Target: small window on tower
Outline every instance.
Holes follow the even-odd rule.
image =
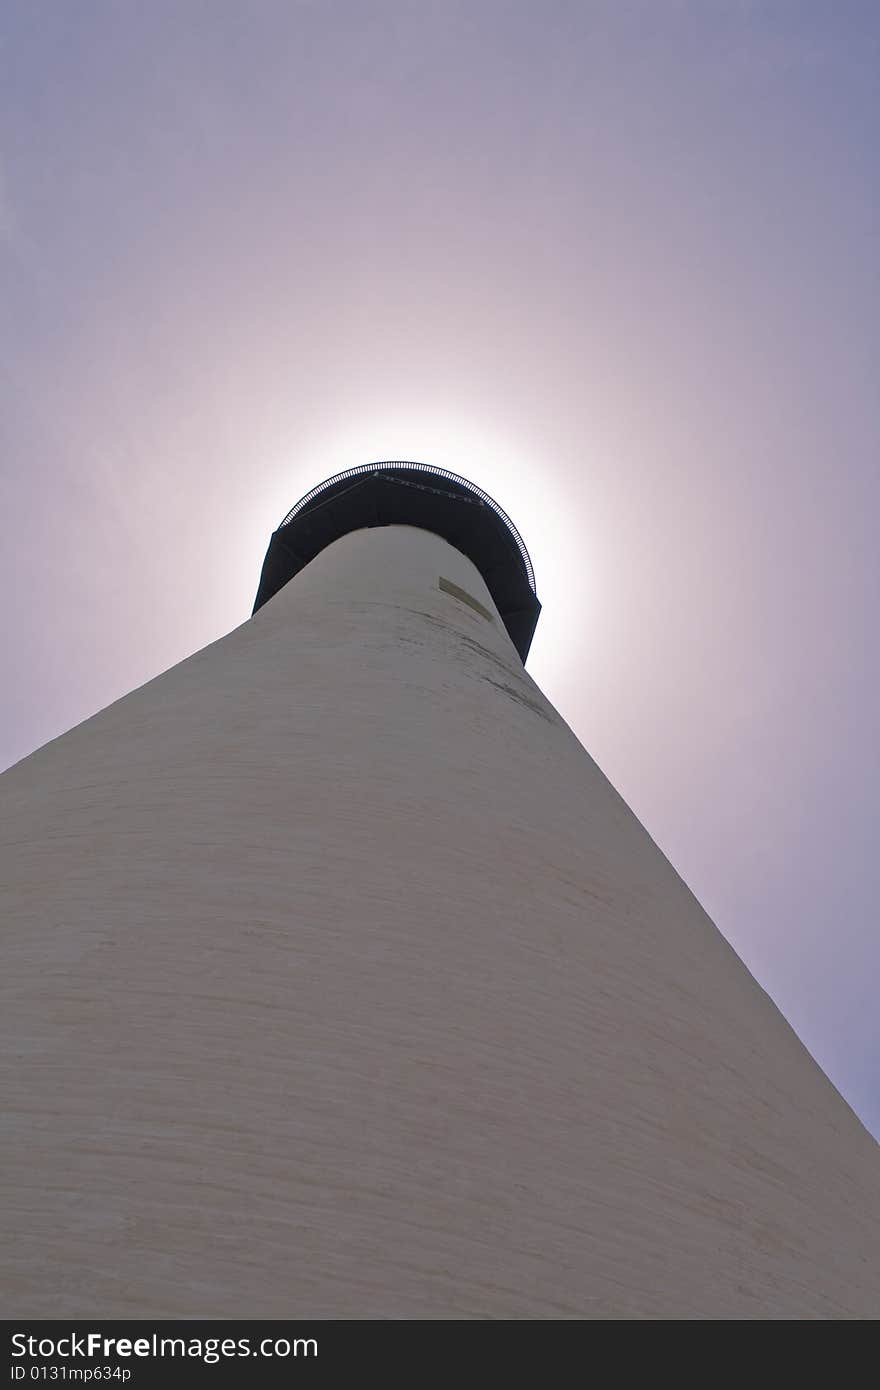
[[[459,586],[442,576],[438,580],[439,587],[442,591],[459,600],[467,605],[487,620],[491,622],[493,618],[491,613],[485,606]]]

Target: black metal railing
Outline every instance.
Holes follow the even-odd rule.
[[[356,466],[338,473],[322,482],[302,497],[280,523],[279,530],[284,528],[304,509],[323,493],[346,479],[370,473],[380,473],[393,470],[414,470],[453,482],[474,495],[474,500],[488,506],[505,524],[520,553],[531,591],[536,594],[535,578],[531,560],[521,536],[511,520],[499,505],[482,489],[467,479],[450,471],[434,466],[410,461],[392,460]]]

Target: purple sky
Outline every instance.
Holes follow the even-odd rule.
[[[880,1134],[878,561],[880,377],[880,6],[873,3],[495,0],[282,0],[122,3],[6,0],[0,19],[0,430],[4,682],[0,694],[0,767],[8,764],[248,617],[269,533],[301,493],[336,469],[390,456],[422,460],[465,473],[499,499],[530,545],[544,608],[529,668],[859,1114]]]

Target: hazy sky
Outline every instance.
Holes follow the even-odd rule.
[[[5,1],[0,12],[0,391],[3,655],[0,766],[5,766],[248,617],[270,531],[303,492],[337,468],[397,456],[461,471],[495,496],[525,536],[544,608],[528,667],[857,1111],[880,1134],[880,759],[878,518],[880,514],[880,5],[870,2],[455,0],[241,0]]]

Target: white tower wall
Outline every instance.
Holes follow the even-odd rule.
[[[243,626],[21,762],[0,780],[5,1106],[2,1284],[6,1316],[205,1317],[868,1317],[880,1312],[880,1173],[877,1147],[521,665],[476,567],[438,536],[403,526],[353,532],[332,544]],[[491,621],[438,586],[441,575],[492,612]]]

